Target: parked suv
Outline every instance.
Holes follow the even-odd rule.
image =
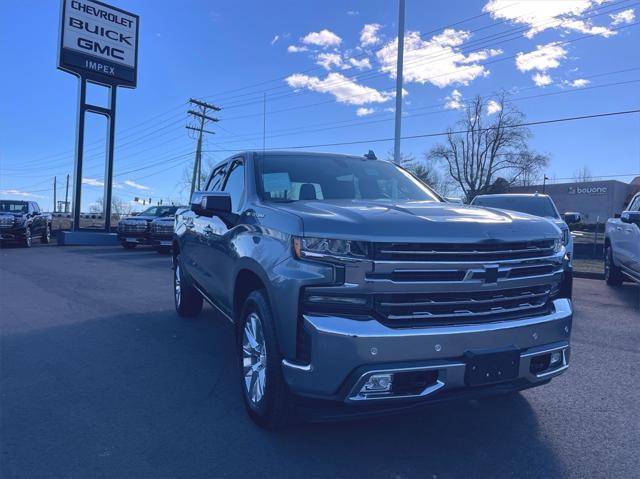
[[[157,218],[168,217],[173,217],[178,209],[178,206],[154,206],[145,210],[138,215],[125,217],[119,221],[118,226],[117,235],[122,246],[126,249],[132,249],[139,245],[147,245],[152,244],[150,236],[151,228],[151,222]]]
[[[604,265],[606,282],[611,285],[620,285],[626,279],[640,283],[640,193],[637,193],[632,199],[626,209],[618,218],[609,219],[606,224],[605,235]]]
[[[16,241],[26,248],[31,247],[33,239],[39,239],[41,243],[50,243],[51,233],[52,218],[50,214],[42,212],[37,202],[29,201],[5,200],[0,200],[0,242]]]
[[[471,394],[519,390],[544,384],[568,368],[572,302],[559,296],[565,252],[560,231],[544,218],[448,203],[405,170],[389,162],[366,157],[294,152],[245,152],[216,165],[203,191],[194,193],[190,210],[180,210],[176,217],[176,237],[173,247],[175,308],[180,316],[195,316],[201,311],[204,298],[235,325],[242,394],[249,415],[263,427],[281,427],[295,411],[322,419],[378,413]]]
[[[565,272],[561,287],[563,296],[571,299],[572,295],[573,274],[572,263],[574,254],[573,239],[569,227],[560,215],[555,204],[550,196],[544,194],[535,193],[531,194],[502,194],[478,195],[471,201],[471,205],[503,209],[528,214],[545,218],[557,226],[560,230],[562,234],[562,241],[566,251],[565,264]],[[579,219],[579,215],[571,216],[572,219]]]
[[[153,248],[159,253],[169,253],[173,242],[175,217],[173,214],[168,216],[164,216],[154,219],[150,224],[150,242]],[[180,206],[176,208],[185,208]]]

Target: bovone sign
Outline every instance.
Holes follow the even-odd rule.
[[[73,73],[95,82],[115,86],[135,88],[137,80],[137,53],[139,16],[95,0],[62,0],[60,39],[58,58],[58,68]]]

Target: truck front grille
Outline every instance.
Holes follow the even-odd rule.
[[[12,227],[14,223],[14,219],[13,216],[0,216],[0,227],[3,228],[7,228]]]
[[[548,313],[553,289],[551,285],[534,286],[490,291],[481,291],[457,293],[450,292],[409,294],[377,294],[374,298],[374,310],[384,323],[393,327],[421,326],[486,322],[518,318]]]
[[[149,226],[145,223],[127,224],[120,223],[118,227],[118,231],[124,233],[139,233],[146,232]]]
[[[468,244],[444,243],[375,243],[374,248],[374,260],[379,261],[486,261],[524,260],[554,255],[554,239],[546,240],[519,242],[493,242]]]

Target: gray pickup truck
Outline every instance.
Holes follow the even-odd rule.
[[[205,300],[235,325],[239,376],[246,409],[255,422],[270,429],[284,426],[295,412],[308,419],[322,420],[408,409],[434,401],[523,389],[544,384],[568,368],[573,304],[560,293],[565,253],[560,230],[545,219],[522,214],[447,203],[404,169],[370,155],[364,157],[298,152],[244,152],[216,165],[203,190],[193,194],[190,208],[177,212],[173,250],[175,307],[180,316],[197,316]]]
[[[605,280],[609,285],[620,286],[625,279],[640,283],[640,193],[637,193],[632,199],[627,207],[618,218],[609,219],[606,224],[605,231],[605,241],[604,260]]]

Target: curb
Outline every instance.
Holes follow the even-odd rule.
[[[576,278],[591,279],[600,280],[604,280],[604,274],[602,273],[590,272],[586,272],[576,271],[574,268],[573,275]]]

